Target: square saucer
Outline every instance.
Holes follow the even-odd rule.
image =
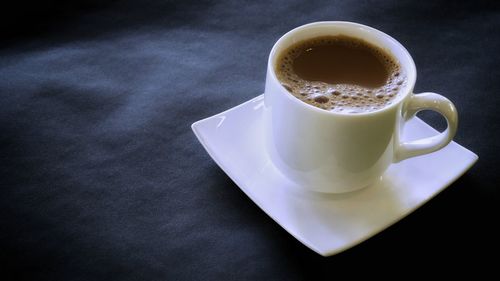
[[[365,189],[343,194],[324,194],[308,191],[298,186],[275,168],[266,151],[264,144],[263,115],[264,107],[263,94],[240,105],[221,113],[194,123],[192,128],[198,139],[211,157],[250,199],[289,233],[309,248],[321,255],[328,256],[338,253],[364,241],[398,221],[421,206],[452,183],[470,168],[479,159],[476,154],[454,142],[434,153],[412,158],[390,166],[383,176],[381,181]],[[435,135],[437,131],[416,117],[406,122],[403,139],[415,139]]]

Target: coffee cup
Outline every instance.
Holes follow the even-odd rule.
[[[307,24],[296,28],[283,35],[274,45],[269,55],[264,95],[265,115],[266,148],[275,167],[288,178],[305,190],[328,193],[343,193],[368,187],[379,181],[389,166],[409,158],[433,152],[445,147],[454,137],[458,123],[457,112],[452,102],[439,94],[427,92],[414,95],[413,90],[416,80],[416,68],[413,60],[408,51],[395,39],[376,29],[360,24],[349,22],[330,21]],[[276,64],[279,56],[293,44],[316,37],[337,35],[347,36],[365,41],[383,50],[395,58],[406,75],[404,84],[390,104],[369,112],[344,113],[325,110],[302,101],[290,93],[279,80],[276,73]],[[421,110],[431,110],[439,113],[448,121],[446,130],[434,136],[412,141],[402,141],[401,136],[405,122]]]

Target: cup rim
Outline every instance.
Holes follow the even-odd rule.
[[[412,94],[417,76],[416,67],[413,58],[405,47],[395,39],[389,35],[379,30],[369,26],[358,23],[346,21],[321,21],[305,24],[297,27],[289,31],[280,37],[272,47],[268,60],[268,72],[270,72],[272,79],[278,83],[282,93],[286,93],[287,97],[294,102],[319,113],[345,117],[366,116],[382,113],[388,111],[397,106],[410,95]],[[380,36],[384,37],[402,51],[403,55],[407,58],[409,65],[404,65],[408,72],[413,72],[408,74],[407,89],[406,93],[400,93],[396,100],[389,105],[375,111],[352,114],[335,112],[322,109],[302,101],[289,93],[279,81],[276,75],[273,63],[273,59],[276,55],[276,50],[285,39],[302,30],[319,25],[346,26],[362,29],[368,32],[372,32]],[[391,55],[395,56],[392,51],[391,50]],[[378,45],[372,42],[369,42],[373,44]],[[360,38],[355,36],[353,37]]]

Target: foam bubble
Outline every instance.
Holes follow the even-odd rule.
[[[327,103],[329,100],[329,98],[325,96],[321,95],[314,98],[315,103],[316,102],[319,103]]]

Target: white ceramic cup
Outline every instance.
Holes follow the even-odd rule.
[[[311,23],[294,29],[282,36],[274,45],[269,56],[265,88],[265,107],[266,145],[273,163],[283,174],[305,189],[329,193],[339,193],[357,190],[369,186],[379,180],[390,164],[412,157],[433,152],[446,146],[455,135],[458,122],[457,112],[452,102],[440,95],[433,93],[413,94],[416,77],[416,70],[414,62],[407,50],[398,42],[387,34],[373,28],[356,23],[331,21]],[[407,82],[391,105],[373,112],[351,114],[347,113],[336,113],[317,108],[298,99],[288,92],[281,84],[275,75],[275,65],[279,54],[293,44],[306,39],[321,36],[339,34],[362,39],[379,47],[391,54],[397,59],[406,74]],[[406,120],[414,116],[419,110],[432,110],[441,114],[447,120],[447,130],[434,136],[409,142],[401,142],[400,134]]]

